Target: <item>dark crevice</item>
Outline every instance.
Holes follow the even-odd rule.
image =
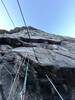
[[[0,37],[0,45],[5,44],[3,45],[7,45],[7,44],[13,47],[18,47],[22,46],[29,47],[36,47],[37,45],[36,44],[34,45],[31,43],[42,43],[51,44],[55,44],[60,45],[61,43],[62,42],[53,40],[41,39],[36,39],[22,38],[22,36],[19,40],[19,38],[15,38],[5,37]]]
[[[27,43],[24,42],[19,39],[15,38],[3,37],[1,37],[0,40],[0,45],[9,45],[15,48],[16,47],[21,47],[19,46],[26,47],[35,47],[37,46]]]
[[[61,45],[61,41],[58,41],[50,39],[30,39],[21,37],[20,39],[25,42],[29,42],[36,43],[41,43],[54,44]]]

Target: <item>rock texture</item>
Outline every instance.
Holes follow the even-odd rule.
[[[47,79],[45,75],[47,74],[52,80],[58,90],[64,99],[65,100],[74,100],[75,98],[75,89],[74,91],[75,85],[75,40],[74,38],[58,36],[59,35],[50,34],[35,28],[29,26],[28,28],[29,30],[30,38],[28,37],[27,28],[28,27],[15,28],[15,29],[8,32],[9,31],[1,30],[0,33],[0,100],[7,100],[8,97],[10,93],[12,85],[18,69],[19,67],[20,66],[21,66],[18,77],[11,93],[11,96],[9,100],[18,100],[19,97],[20,99],[20,95],[23,88],[25,74],[26,66],[25,67],[26,63],[22,63],[23,58],[26,58],[26,62],[29,58],[29,67],[27,80],[26,95],[26,100],[60,100],[60,98],[55,91]]]

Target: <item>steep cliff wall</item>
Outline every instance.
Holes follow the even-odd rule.
[[[18,100],[19,97],[20,99],[20,94],[23,88],[25,73],[26,68],[26,64],[29,58],[29,67],[27,80],[26,95],[26,100],[60,100],[60,98],[57,94],[52,86],[48,80],[45,75],[47,74],[52,80],[58,90],[64,99],[65,100],[74,100],[74,96],[75,78],[75,40],[74,38],[64,37],[52,34],[47,33],[38,29],[36,29],[32,27],[27,27],[29,28],[30,38],[31,36],[30,40],[27,33],[27,28],[25,27],[21,27],[23,28],[17,28],[13,30],[10,31],[10,32],[3,30],[0,31],[0,88],[0,100],[7,100],[11,90],[12,84],[16,75],[19,66],[21,66],[18,77],[14,86],[11,93],[11,100]],[[21,61],[26,58],[26,62]]]

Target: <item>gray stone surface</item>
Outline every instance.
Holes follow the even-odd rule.
[[[2,82],[5,98],[7,98],[9,94],[10,90],[11,87],[15,76],[18,68],[21,62],[21,58],[25,57],[30,59],[30,64],[31,68],[29,69],[28,79],[29,78],[31,79],[27,81],[29,82],[27,88],[27,100],[60,100],[58,99],[49,99],[49,95],[50,91],[46,93],[40,92],[41,91],[43,90],[41,86],[41,84],[42,84],[46,85],[47,88],[50,86],[48,86],[48,81],[47,79],[43,79],[46,80],[42,83],[42,81],[41,83],[44,73],[46,73],[50,75],[48,76],[53,75],[56,80],[60,79],[60,77],[66,80],[66,82],[70,84],[70,88],[72,84],[73,85],[74,85],[75,79],[74,80],[75,76],[75,39],[73,38],[60,36],[52,34],[47,33],[38,29],[32,28],[34,27],[29,27],[29,30],[31,38],[29,39],[26,28],[24,27],[20,28],[17,28],[13,30],[8,32],[6,31],[0,31],[1,35],[0,33],[0,81]],[[22,89],[21,85],[23,85],[23,83],[20,83],[19,87],[21,87],[16,90],[17,91],[14,97],[12,98],[17,98],[17,97],[20,93]],[[34,85],[36,88],[36,92],[28,92],[34,90]],[[16,62],[18,62],[18,66],[15,66]],[[72,99],[63,99],[66,100],[70,100]],[[46,88],[44,88],[44,92],[45,90],[46,92]],[[24,76],[22,76],[23,79],[24,81]],[[34,78],[31,78],[29,77],[31,76]],[[1,95],[0,93],[0,97],[1,99]],[[36,55],[37,59],[35,57]],[[33,68],[33,72],[32,69],[30,69]],[[23,71],[24,71],[24,69],[22,69]],[[42,78],[40,76],[41,74]],[[25,74],[24,72],[22,73]],[[15,100],[17,99],[12,99]],[[23,66],[21,67],[23,68]],[[63,97],[65,98],[65,96]],[[73,96],[72,97],[73,99]]]

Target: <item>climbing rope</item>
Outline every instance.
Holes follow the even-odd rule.
[[[26,22],[24,16],[20,5],[19,0],[17,0],[17,3],[21,13],[24,24],[26,27]]]
[[[8,96],[7,100],[11,100],[10,97],[11,99],[12,91],[13,89],[16,81],[19,75],[19,72],[22,65],[24,61],[24,58],[23,60],[19,66],[19,68],[18,69],[15,77],[12,85]]]
[[[28,69],[29,61],[28,59],[26,70],[24,82],[23,91],[22,100],[25,100],[26,87],[27,79]],[[8,98],[7,100],[10,100],[11,96],[12,90],[17,79],[20,69],[21,65],[20,65],[17,71],[16,75],[14,79],[14,81],[11,87]],[[19,0],[17,0],[18,5],[23,19],[24,23],[24,24],[27,28],[27,32],[30,40],[30,36],[28,27],[26,26],[26,22],[23,15],[22,10],[20,5]],[[46,76],[48,80],[51,84],[61,99],[62,100],[63,100],[63,99],[59,92],[56,88],[51,79],[49,78],[47,74],[46,75]],[[3,1],[4,0],[1,0],[2,3],[11,21],[14,27],[15,27],[15,25],[6,7]],[[39,63],[38,59],[36,55],[36,53],[34,47],[32,47],[33,49],[34,54],[35,58],[37,61]],[[9,72],[10,76],[11,74],[8,69],[5,69]],[[22,43],[22,41],[20,39],[19,41]],[[23,44],[24,44],[24,43],[23,42]],[[32,44],[32,43],[31,42],[31,44]],[[22,61],[22,63],[23,63],[23,62]]]
[[[17,3],[22,17],[24,24],[27,29],[27,33],[30,40],[31,39],[29,29],[26,23],[26,21],[23,14],[19,0],[17,0]],[[36,53],[34,48],[32,45],[32,47],[36,61],[40,63],[36,55]],[[32,42],[30,43],[33,45]]]
[[[21,7],[19,0],[17,0],[17,3],[21,14],[25,27],[27,27],[27,32],[29,39],[30,37],[29,30],[28,29],[25,18],[24,17]]]
[[[65,100],[63,98],[55,86],[52,81],[48,76],[46,73],[46,76],[49,82],[50,82],[54,89],[57,93],[58,95],[61,99],[61,100]]]
[[[26,70],[25,75],[23,88],[22,93],[22,100],[26,100],[25,93],[26,95],[26,88],[27,78],[29,66],[29,58],[28,61],[26,65]]]
[[[14,28],[15,28],[15,25],[13,21],[7,8],[3,0],[1,0],[2,3],[4,7],[9,18]]]
[[[8,73],[12,76],[14,76],[12,74],[6,66],[3,66]]]

